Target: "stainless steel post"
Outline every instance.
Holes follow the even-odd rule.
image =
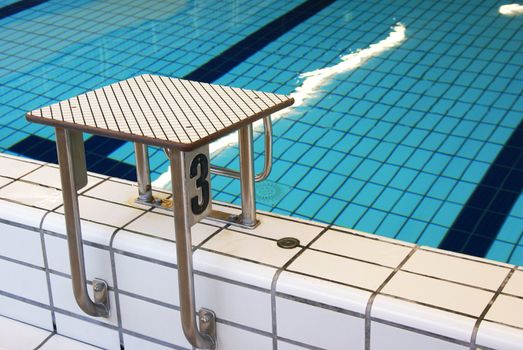
[[[139,194],[137,201],[144,203],[152,203],[154,198],[153,199],[152,191],[150,173],[149,160],[148,147],[146,144],[138,143],[134,143],[136,163],[137,179]]]
[[[87,289],[87,285],[80,219],[77,191],[86,185],[87,181],[87,175],[85,167],[85,159],[83,145],[82,133],[77,131],[65,130],[61,128],[56,128],[56,140],[62,189],[64,213],[66,225],[67,238],[74,296],[78,304],[83,311],[92,316],[97,316],[108,317],[109,313],[109,302],[106,281],[95,279],[93,283],[95,302],[90,299]]]
[[[256,210],[254,186],[254,176],[255,178],[254,168],[253,137],[252,123],[238,130],[240,169],[241,199],[242,213],[242,224],[249,226],[254,226],[257,224],[256,215]]]
[[[177,256],[180,310],[183,332],[190,343],[197,348],[204,349],[214,349],[216,344],[212,336],[206,333],[200,332],[196,324],[195,297],[193,271],[191,231],[191,226],[188,199],[188,193],[187,184],[185,180],[185,153],[178,150],[172,149],[168,151],[170,160],[175,228],[175,232]],[[199,318],[200,320],[200,328],[206,328],[214,325],[215,320],[212,314],[205,314],[205,310],[200,310]]]

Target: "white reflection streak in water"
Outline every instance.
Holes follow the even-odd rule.
[[[516,3],[512,3],[514,4],[509,4],[500,6],[499,11],[500,14],[507,16],[515,16],[519,15],[523,13],[523,5],[521,5]]]
[[[392,32],[384,39],[375,44],[371,44],[369,47],[341,57],[341,62],[335,65],[300,74],[300,78],[304,78],[302,84],[295,89],[296,90],[289,95],[295,99],[295,103],[290,107],[286,109],[275,113],[270,116],[273,121],[291,113],[295,108],[306,104],[307,100],[314,98],[321,92],[321,87],[329,83],[333,76],[358,68],[371,58],[376,56],[383,52],[392,48],[396,47],[404,41],[406,37],[405,33],[406,29],[403,24],[398,23],[392,28]],[[210,144],[210,150],[211,154],[237,143],[238,137],[236,132],[228,135]],[[154,187],[166,188],[170,188],[170,174],[169,171],[160,176],[153,184]],[[262,121],[260,120],[254,123],[255,130],[262,128]]]

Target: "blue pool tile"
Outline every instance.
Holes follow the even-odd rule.
[[[422,196],[406,192],[405,192],[401,198],[398,201],[392,210],[393,213],[401,214],[406,216],[410,216],[416,208],[418,204],[423,198]]]
[[[511,264],[520,265],[520,266],[523,265],[523,245],[518,245],[514,250],[508,262]],[[498,259],[502,261],[504,260],[502,259]]]
[[[353,228],[356,223],[367,209],[366,207],[352,203],[350,203],[343,211],[339,216],[334,223],[337,225],[350,228]]]
[[[417,220],[411,219],[407,221],[396,236],[395,238],[406,241],[411,242],[417,242],[419,238],[424,230],[427,224]]]
[[[499,241],[495,241],[492,245],[486,256],[485,255],[486,258],[501,261],[507,261],[510,256],[512,251],[513,251],[514,247],[513,245],[508,243]]]
[[[347,203],[344,201],[339,200],[335,199],[331,199],[326,203],[324,205],[320,210],[317,215],[321,217],[324,222],[327,222],[332,223],[334,220],[336,218],[346,205]]]
[[[380,226],[376,229],[376,233],[383,236],[387,237],[394,238],[398,235],[398,233],[403,226],[407,220],[407,217],[402,216],[393,214],[389,212],[384,219],[380,224]]]
[[[381,223],[383,219],[386,215],[386,213],[382,211],[371,209],[369,209],[360,219],[354,227],[357,231],[358,230],[365,232],[375,232],[377,228]]]
[[[425,229],[423,233],[419,238],[416,243],[423,245],[434,247],[434,246],[438,246],[443,239],[447,231],[448,228],[435,225],[428,225]]]
[[[305,200],[301,204],[296,210],[295,213],[303,216],[309,219],[313,218],[318,211],[329,201],[329,197],[324,196],[313,193]]]

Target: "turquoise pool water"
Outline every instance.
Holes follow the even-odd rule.
[[[356,54],[387,38],[399,22],[405,27],[405,37],[400,43],[369,58],[361,65],[333,74],[318,86],[315,95],[274,122],[274,167],[268,181],[258,184],[257,208],[352,228],[412,242],[464,252],[523,265],[523,157],[523,16],[502,16],[497,9],[506,2],[494,1],[313,1],[236,1],[229,3],[170,1],[87,1],[69,2],[52,0],[3,16],[0,9],[0,151],[53,161],[53,129],[29,124],[23,118],[24,112],[133,75],[149,73],[209,80],[216,83],[287,94],[293,93],[305,80],[300,74],[338,65],[345,54]],[[133,145],[93,137],[86,145],[92,170],[132,179],[133,175]],[[236,180],[215,176],[212,183],[214,199],[239,204],[239,185]],[[237,167],[237,149],[233,146],[214,154],[214,164]],[[166,159],[160,149],[151,150],[151,165],[154,179],[167,169]],[[256,165],[262,165],[262,138],[256,138]],[[0,3],[2,8],[18,2],[9,1]]]

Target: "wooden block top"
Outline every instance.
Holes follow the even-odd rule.
[[[293,104],[294,100],[288,96],[203,83],[155,75],[142,75],[109,85],[27,113],[27,120],[34,122],[69,129],[74,129],[105,136],[153,145],[178,149],[188,151],[213,141],[239,128]]]

